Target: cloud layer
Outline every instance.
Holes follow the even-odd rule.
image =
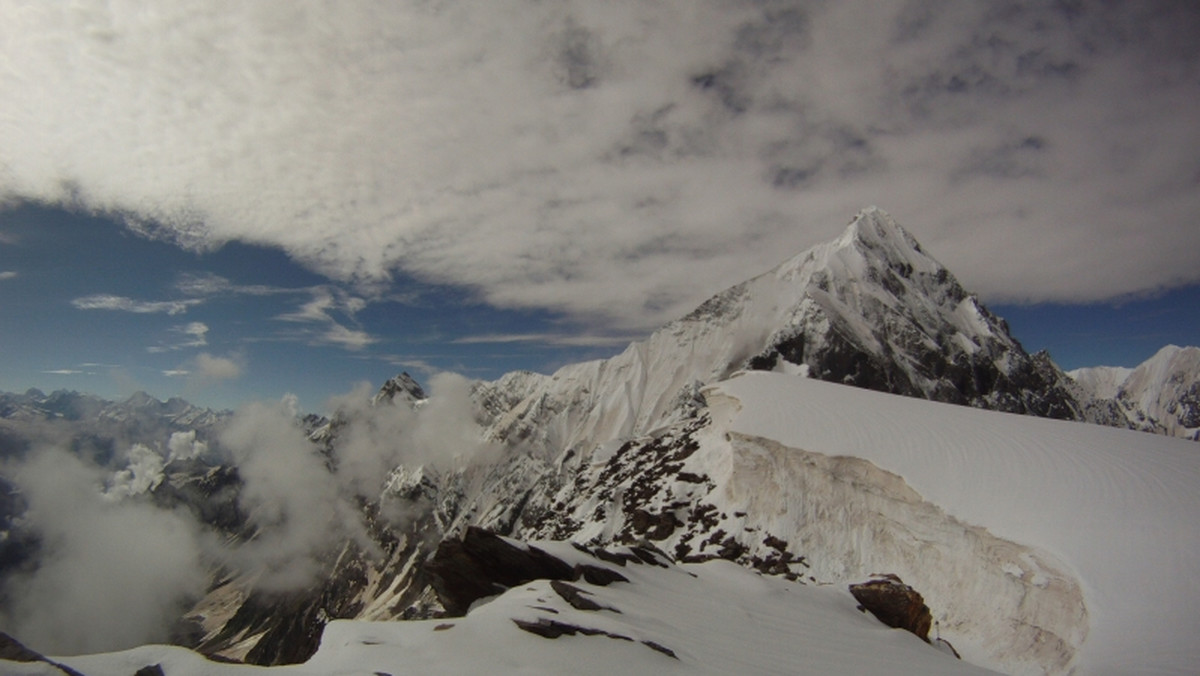
[[[435,476],[461,471],[468,480],[497,457],[498,448],[483,441],[471,395],[472,382],[456,374],[442,373],[430,378],[431,395],[416,407],[406,400],[374,402],[367,384],[329,401],[337,411],[337,444],[326,450],[309,440],[293,400],[245,405],[222,428],[212,447],[193,430],[154,436],[139,426],[141,440],[128,444],[105,467],[72,450],[72,440],[111,433],[94,415],[64,426],[23,427],[31,450],[0,463],[0,475],[13,484],[29,508],[17,521],[40,542],[29,564],[0,578],[0,626],[29,644],[52,654],[109,651],[167,639],[174,622],[202,595],[219,565],[264,591],[296,590],[312,584],[347,541],[355,541],[368,556],[383,555],[368,534],[362,502],[381,501],[385,516],[399,523],[409,517],[410,501],[386,499],[389,473],[398,466]],[[163,507],[172,491],[152,497],[153,490],[186,466],[172,463],[209,455],[229,459],[241,482],[237,502],[252,536],[239,540],[202,523],[193,510]],[[114,609],[119,609],[120,621],[113,622]]]
[[[858,208],[873,203],[892,211],[933,252],[989,300],[1089,301],[1198,280],[1200,189],[1200,12],[1189,3],[843,2],[546,2],[491,0],[461,3],[135,3],[7,4],[1,10],[0,199],[31,198],[121,214],[137,229],[201,250],[233,239],[277,246],[326,275],[379,291],[395,269],[428,281],[465,286],[498,306],[548,309],[615,330],[646,329],[681,314],[707,295],[834,235]],[[355,348],[371,337],[337,323],[323,339]],[[137,311],[128,299],[95,297],[95,306]]]

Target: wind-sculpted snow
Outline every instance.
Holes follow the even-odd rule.
[[[582,463],[575,479],[528,501],[518,532],[527,537],[551,537],[598,543],[649,540],[682,561],[728,559],[760,571],[812,584],[846,584],[879,573],[896,573],[925,593],[943,635],[967,650],[970,659],[1010,673],[1061,673],[1070,665],[1089,628],[1080,584],[1071,572],[1048,553],[995,536],[981,526],[964,523],[923,498],[899,476],[856,457],[816,453],[730,430],[737,402],[717,389],[708,389],[709,415],[651,436],[599,451]]]
[[[749,372],[722,383],[709,393],[710,402],[723,400],[713,418],[727,420],[731,430],[824,455],[858,457],[897,475],[919,495],[954,518],[1029,549],[1035,558],[1008,569],[1014,583],[1052,590],[1061,583],[1050,574],[1056,569],[1079,580],[1089,627],[1074,664],[1082,674],[1191,673],[1200,661],[1200,649],[1191,630],[1200,607],[1200,534],[1194,526],[1200,514],[1200,456],[1187,441],[1096,426],[1020,417],[858,391],[812,380]],[[964,572],[946,584],[965,587],[949,590],[953,603],[936,588],[922,589],[933,606],[943,603],[977,619],[996,611],[989,596],[976,596],[970,588],[981,576]],[[935,547],[924,550],[921,558],[944,558],[950,550]],[[1032,608],[1020,606],[1012,620],[1031,619]],[[901,573],[919,588],[918,578]]]
[[[799,676],[837,674],[926,676],[983,674],[987,671],[945,655],[907,632],[891,629],[855,608],[856,601],[841,587],[812,587],[760,576],[722,560],[692,565],[649,564],[619,548],[603,559],[563,542],[533,542],[536,547],[565,563],[567,568],[580,565],[609,568],[625,579],[602,586],[578,580],[566,588],[548,580],[533,580],[473,606],[464,617],[404,622],[335,621],[326,626],[318,652],[305,664],[274,668],[272,672],[299,676],[339,674],[597,674],[795,674]],[[91,676],[127,676],[144,667],[158,665],[166,676],[189,675],[220,676],[262,672],[254,667],[211,662],[180,648],[149,646],[124,652],[57,659]],[[42,673],[3,663],[17,674]],[[612,563],[624,554],[630,563]]]

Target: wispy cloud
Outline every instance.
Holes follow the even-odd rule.
[[[207,346],[207,335],[210,329],[204,322],[189,322],[189,323],[172,327],[170,332],[183,335],[183,339],[167,345],[158,345],[147,348],[148,352],[159,353]]]
[[[623,345],[637,339],[638,336],[620,336],[586,335],[563,333],[529,333],[525,334],[486,334],[462,337],[450,342],[461,345],[482,344],[534,343],[543,345],[577,347],[609,347]]]
[[[183,273],[178,276],[174,287],[185,295],[195,297],[206,297],[225,294],[236,294],[258,296],[306,292],[306,288],[288,288],[263,285],[243,285],[237,284],[226,278],[211,272],[202,273]]]
[[[246,360],[244,354],[236,353],[225,356],[214,355],[207,352],[202,352],[171,369],[165,369],[161,371],[163,376],[171,378],[186,378],[188,386],[197,389],[203,389],[222,382],[236,380],[240,378],[244,372]]]
[[[121,311],[142,314],[164,313],[170,315],[178,315],[186,312],[189,308],[204,302],[200,299],[175,300],[163,301],[144,301],[122,296],[107,294],[97,294],[78,298],[71,301],[73,306],[81,310],[98,310]]]
[[[423,359],[411,358],[392,355],[392,356],[381,357],[390,364],[399,367],[416,372],[424,376],[429,376],[444,370],[436,366]]]
[[[5,270],[7,271],[0,271],[0,281],[12,279],[17,277],[18,273],[15,271]]]
[[[84,371],[76,369],[54,369],[52,370],[46,370],[42,371],[43,374],[60,375],[76,375],[83,374]]]
[[[367,303],[364,299],[354,296],[334,287],[320,286],[309,289],[311,299],[292,312],[281,314],[275,318],[282,321],[301,323],[314,323],[322,326],[318,330],[304,333],[306,339],[314,343],[335,345],[350,350],[359,350],[378,342],[377,338],[360,329],[347,327],[343,322],[355,323],[355,315],[366,307]]]
[[[237,379],[241,376],[243,367],[240,363],[240,359],[216,356],[206,353],[200,353],[190,362],[192,366],[191,375],[203,381],[212,382]]]
[[[319,336],[319,341],[336,345],[352,350],[359,350],[378,342],[378,338],[372,336],[364,331],[347,328],[339,324],[331,323]]]
[[[428,282],[460,285],[492,305],[559,311],[586,324],[636,332],[681,315],[712,293],[836,233],[857,208],[873,203],[890,210],[971,287],[991,300],[1095,300],[1200,280],[1193,252],[1200,250],[1200,148],[1199,14],[1190,3],[789,2],[751,3],[685,0],[598,6],[557,3],[360,3],[331,6],[244,3],[222,8],[159,3],[132,13],[98,1],[25,5],[0,19],[0,88],[13,100],[40,103],[0,108],[0,163],[7,173],[0,195],[53,202],[84,197],[88,206],[132,215],[143,228],[198,250],[234,239],[277,247],[334,280],[378,290],[396,269]],[[182,293],[192,299],[230,291],[216,278],[197,278]],[[342,326],[322,338],[333,341],[357,330],[350,320],[323,319],[314,305],[307,321]]]

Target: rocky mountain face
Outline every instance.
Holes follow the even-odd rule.
[[[1168,345],[1146,361],[1132,369],[1117,367],[1097,367],[1074,370],[1068,374],[1080,384],[1086,398],[1098,406],[1107,406],[1120,416],[1126,426],[1144,431],[1200,441],[1200,348]]]

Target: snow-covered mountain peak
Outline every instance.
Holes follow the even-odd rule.
[[[395,403],[397,399],[411,405],[426,399],[427,395],[423,389],[409,373],[402,372],[385,383],[374,397],[371,403],[378,405],[383,402]]]
[[[608,360],[569,365],[550,377],[513,379],[482,385],[477,394],[480,400],[514,402],[510,407],[490,406],[490,434],[495,440],[530,440],[552,457],[570,448],[586,451],[605,440],[640,435],[676,421],[699,401],[699,385],[717,381],[740,369],[781,370],[876,390],[1000,410],[1071,419],[1087,417],[1063,382],[1075,385],[1046,358],[1033,358],[1010,335],[1004,322],[990,313],[890,215],[875,207],[861,210],[839,237],[801,253],[773,269],[714,295],[694,310]]]
[[[1168,344],[1150,358],[1134,368],[1102,366],[1077,369],[1068,373],[1082,388],[1085,395],[1110,406],[1134,428],[1194,440],[1200,440],[1200,347],[1181,347]]]
[[[1075,369],[1067,372],[1069,376],[1095,396],[1106,399],[1112,399],[1116,397],[1122,384],[1133,372],[1133,368],[1109,366],[1095,366]]]

